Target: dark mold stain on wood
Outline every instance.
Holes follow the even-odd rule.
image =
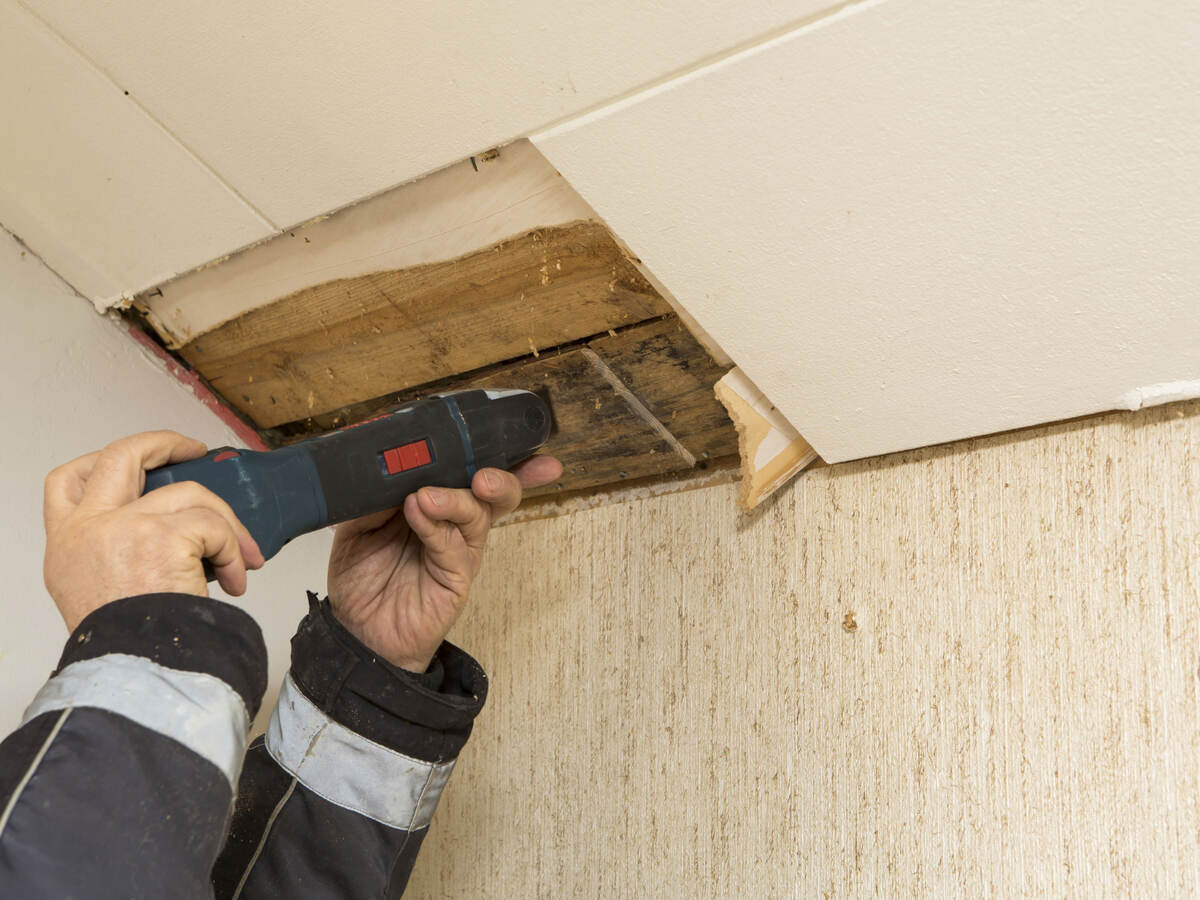
[[[557,430],[545,452],[556,454],[565,466],[561,481],[533,493],[561,495],[729,462],[737,453],[736,431],[713,394],[713,384],[724,374],[600,223],[583,221],[529,232],[453,260],[327,282],[309,287],[246,313],[181,347],[178,354],[228,403],[253,423],[268,444],[281,445],[355,422],[397,402],[441,391],[472,387],[513,387],[545,391],[554,409]]]

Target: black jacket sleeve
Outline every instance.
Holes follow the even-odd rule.
[[[0,744],[0,896],[7,898],[195,898],[211,895],[210,873],[225,837],[248,730],[266,686],[266,651],[259,628],[245,612],[217,600],[180,594],[153,594],[119,600],[89,615],[70,636],[58,668],[31,704],[19,729]]]
[[[229,838],[212,874],[216,897],[261,900],[273,898],[395,898],[402,894],[439,797],[486,696],[487,680],[479,664],[460,650],[444,642],[426,674],[418,675],[392,666],[380,659],[340,625],[326,603],[309,594],[310,609],[292,642],[292,664],[266,735],[251,745],[241,776]]]

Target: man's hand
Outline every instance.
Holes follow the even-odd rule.
[[[465,604],[469,588],[480,567],[486,537],[493,521],[517,507],[523,487],[536,487],[560,477],[563,467],[552,457],[536,457],[516,467],[515,474],[492,468],[477,471],[470,489],[425,488],[407,497],[404,506],[344,523],[336,528],[328,575],[329,600],[337,617],[358,639],[393,665],[423,673]]]
[[[87,614],[113,600],[149,593],[168,592],[208,595],[202,560],[210,559],[222,588],[233,596],[245,592],[247,567],[258,568],[265,562],[256,543],[225,501],[193,481],[169,485],[141,497],[146,470],[199,457],[207,451],[202,443],[173,432],[159,431],[129,436],[53,470],[45,481],[44,512],[47,540],[44,567],[45,584],[71,631]]]

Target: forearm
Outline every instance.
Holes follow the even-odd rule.
[[[115,601],[88,615],[70,636],[58,669],[32,703],[21,727],[0,745],[0,894],[5,896],[196,897],[208,893],[211,867],[221,847],[251,719],[265,690],[266,652],[259,629],[248,615],[232,606],[206,598],[179,594],[154,594]]]
[[[292,666],[265,740],[257,741],[247,755],[229,840],[213,873],[217,896],[259,900],[269,897],[310,896],[398,897],[403,890],[443,788],[486,695],[486,678],[474,659],[444,643],[427,675],[416,675],[381,662],[335,620],[328,606],[313,600],[293,642]]]

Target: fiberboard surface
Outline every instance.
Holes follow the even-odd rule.
[[[850,459],[1151,401],[1200,393],[1200,77],[1200,6],[1180,0],[1153,7],[1131,0],[1106,2],[866,2],[533,139],[536,145],[827,461]]]
[[[123,86],[215,171],[279,226],[290,226],[513,139],[804,18],[824,6],[819,0],[764,0],[736,5],[718,0],[663,0],[641,3],[536,0],[522,4],[482,2],[400,4],[376,0],[346,6],[266,0],[250,4],[225,0],[197,4],[170,0],[106,4],[101,15],[88,0],[29,0],[28,5]]]
[[[1200,423],[1199,402],[807,471],[751,517],[732,517],[734,487],[697,490],[497,530],[453,641],[481,660],[491,689],[426,838],[406,898],[548,897],[1191,897],[1200,893]]]
[[[14,0],[0,1],[0,221],[79,292],[103,306],[269,234],[271,227],[117,87]]]

